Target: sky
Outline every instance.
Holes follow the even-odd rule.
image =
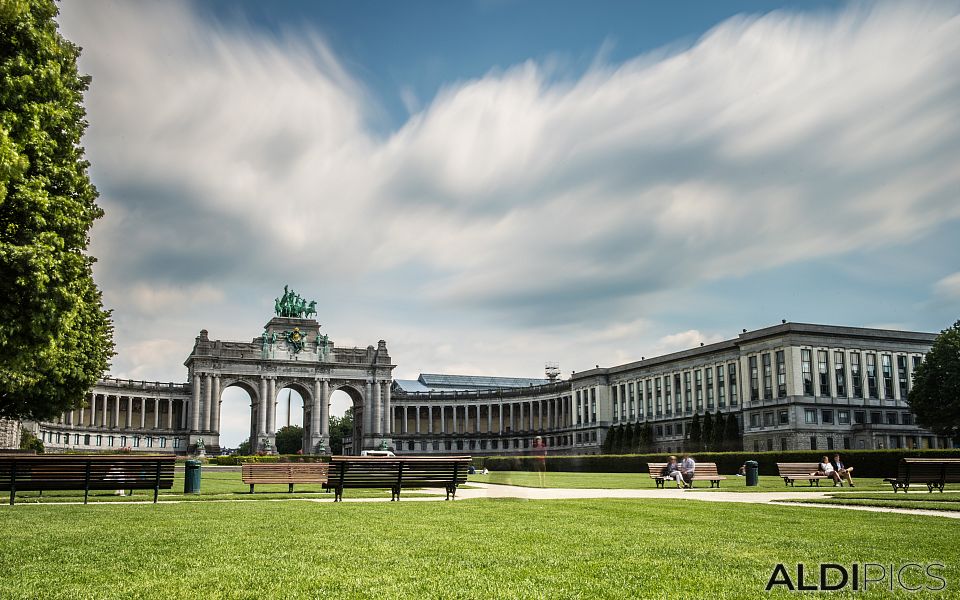
[[[65,0],[58,18],[63,34],[83,48],[79,67],[93,79],[85,99],[89,127],[83,142],[105,214],[90,234],[96,277],[116,326],[112,377],[186,382],[185,361],[201,328],[213,339],[249,341],[260,334],[285,283],[316,304],[322,329],[337,346],[364,347],[386,339],[399,379],[425,372],[541,377],[545,362],[558,362],[563,373],[618,364],[734,337],[739,331],[792,321],[938,332],[960,318],[960,15],[959,3],[688,2],[680,3],[470,1],[466,2],[125,2]],[[225,397],[225,439],[236,444],[248,419],[243,394]]]

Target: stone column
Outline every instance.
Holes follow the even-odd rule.
[[[404,435],[409,433],[409,415],[408,408],[410,408],[406,405],[402,407],[403,413],[403,417],[401,427],[401,431]]]
[[[220,388],[221,382],[219,374],[215,374],[212,379],[212,387],[210,409],[210,430],[219,432],[220,412],[220,400],[221,390]]]
[[[172,398],[167,400],[168,406],[167,429],[173,429],[173,422],[174,402]]]
[[[420,435],[421,431],[421,409],[420,405],[415,405],[415,433]]]
[[[274,435],[276,431],[276,397],[277,393],[276,388],[276,381],[275,377],[269,378],[267,383],[268,387],[268,400],[266,405],[267,435]]]
[[[458,426],[457,409],[458,408],[456,404],[451,406],[452,410],[452,434],[456,434],[460,433]]]
[[[441,429],[440,433],[445,435],[446,431],[445,406],[441,404],[440,409],[440,421]]]
[[[155,397],[151,399],[154,405],[154,418],[153,429],[160,429],[160,402],[159,398]]]
[[[201,383],[200,374],[195,372],[193,376],[190,420],[190,424],[189,428],[192,433],[199,429],[200,415],[200,385]]]
[[[427,431],[430,435],[434,433],[433,418],[433,406],[428,404],[427,409],[428,407],[428,416]]]
[[[329,440],[329,404],[330,400],[329,381],[325,379],[322,382],[321,409],[321,429],[325,442]]]
[[[208,373],[203,376],[203,387],[201,411],[201,418],[200,429],[203,431],[210,431],[210,418],[212,399],[212,375]]]
[[[79,407],[78,415],[77,424],[83,426],[84,424],[85,410],[83,406]],[[95,394],[90,394],[91,400],[91,408],[93,405],[93,398],[95,398]]]
[[[377,407],[375,411],[375,418],[373,432],[378,436],[383,434],[384,430],[384,423],[386,420],[386,416],[383,409],[381,384],[379,380],[375,380],[373,384],[373,395],[375,406]]]
[[[502,400],[498,404],[498,432],[501,436],[503,433],[503,419],[504,409],[503,405]]]
[[[322,436],[322,424],[323,406],[322,385],[320,379],[315,379],[313,389],[313,398],[311,414],[311,421],[309,431],[309,439],[312,447],[303,449],[305,453],[313,453],[317,443],[321,442]]]
[[[147,399],[143,397],[140,398],[141,407],[139,423],[139,429],[141,430],[145,429],[146,403]]]
[[[384,435],[388,437],[392,436],[394,421],[394,415],[392,411],[391,400],[391,394],[392,380],[385,381],[384,398],[383,400],[384,404],[384,411],[387,416],[385,424]],[[403,427],[404,432],[406,429],[406,421]]]
[[[378,401],[373,397],[372,382],[368,380],[366,383],[366,404],[364,412],[364,432],[365,436],[369,436],[375,434],[374,426]],[[361,450],[362,448],[362,440],[361,442]]]
[[[132,421],[133,401],[132,397],[128,396],[126,404],[126,409],[125,428],[130,429],[132,425]]]
[[[268,386],[266,377],[261,377],[260,384],[260,396],[258,400],[257,413],[257,437],[260,438],[266,434],[267,428],[267,419],[266,421],[268,398]],[[259,447],[260,439],[251,444],[251,449]]]

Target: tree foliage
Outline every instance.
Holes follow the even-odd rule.
[[[351,406],[342,417],[331,416],[329,419],[329,436],[330,452],[335,455],[339,455],[343,453],[343,441],[352,437],[353,433],[353,409]]]
[[[738,423],[735,415],[731,413],[727,415],[724,436],[724,444],[723,451],[738,451],[742,450],[742,438]]]
[[[695,452],[701,450],[702,446],[702,432],[699,414],[694,414],[694,415],[689,425],[688,432],[688,442],[690,451]]]
[[[31,432],[25,429],[21,431],[20,449],[27,450],[32,450],[40,454],[44,453],[45,448],[42,440]]]
[[[249,456],[251,453],[251,446],[249,438],[239,444],[237,454],[241,456]]]
[[[89,180],[81,137],[87,125],[82,100],[90,80],[77,72],[79,48],[59,35],[55,18],[57,8],[52,0],[0,0],[0,417],[43,420],[82,404],[87,392],[106,370],[113,352],[112,325],[92,276],[93,258],[86,253],[91,226],[103,213],[96,203],[97,191]]]
[[[711,449],[714,432],[714,423],[712,415],[709,411],[705,413],[702,427],[701,436],[701,447],[696,449],[698,451]]]
[[[723,413],[717,410],[714,420],[713,427],[713,436],[708,445],[708,449],[714,451],[723,451],[725,446],[724,439],[726,424],[726,419]]]
[[[295,454],[303,450],[303,428],[297,425],[289,425],[280,428],[275,435],[276,449],[279,454]]]
[[[919,424],[939,435],[943,435],[955,439],[960,435],[960,319],[953,326],[942,331],[935,340],[923,361],[914,371],[913,387],[908,396],[908,402]]]

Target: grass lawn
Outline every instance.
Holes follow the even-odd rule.
[[[655,489],[655,483],[648,473],[591,473],[569,472],[547,472],[544,477],[544,487],[568,488],[615,489]],[[796,484],[792,487],[785,486],[781,478],[774,476],[759,476],[758,486],[747,488],[745,478],[733,475],[721,482],[720,490],[743,492],[798,491],[843,492],[890,490],[890,485],[885,483],[880,479],[855,479],[856,488],[834,487],[830,484],[821,482],[820,486],[810,486],[805,482]],[[539,476],[536,472],[519,471],[492,471],[487,475],[471,475],[469,481],[515,485],[526,487],[541,487]],[[709,481],[696,481],[695,489],[710,490]],[[664,484],[668,487],[672,484],[668,481]]]
[[[955,597],[960,580],[960,522],[936,517],[851,512],[844,515],[844,531],[825,530],[820,511],[799,507],[723,503],[614,500],[530,501],[502,499],[483,499],[455,502],[350,504],[298,502],[191,503],[187,504],[0,507],[0,598],[318,598],[322,597],[429,598],[765,598],[764,587],[777,563],[817,565],[822,562],[896,564],[934,562],[946,564],[947,597]],[[876,598],[891,596],[886,587],[877,585],[871,592],[843,592],[836,597]],[[796,593],[777,590],[772,596],[796,598]],[[901,598],[919,597],[903,591]]]
[[[821,504],[858,505],[891,508],[960,511],[960,494],[954,493],[935,493],[931,494],[925,492],[913,494],[862,494],[858,493],[838,494],[830,498],[825,499],[789,500],[793,502]]]
[[[333,492],[324,492],[322,486],[317,484],[296,484],[294,493],[287,493],[288,485],[256,485],[254,495],[249,494],[249,486],[243,483],[239,469],[217,469],[204,467],[201,476],[200,494],[183,495],[184,477],[182,469],[175,472],[173,489],[160,491],[159,501],[250,500],[304,498],[333,500]],[[37,492],[17,492],[16,503],[49,503],[82,501],[83,491],[46,491],[41,495]],[[89,502],[122,502],[153,500],[153,490],[135,490],[133,496],[117,496],[114,491],[97,490],[90,493]],[[344,491],[344,498],[390,498],[390,490],[363,489],[349,489]],[[402,490],[401,498],[427,495],[421,492]],[[7,502],[9,496],[5,493],[0,493],[0,503]]]

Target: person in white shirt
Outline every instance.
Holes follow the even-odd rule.
[[[681,464],[681,470],[686,487],[692,487],[692,481],[695,474],[695,460],[688,454],[684,454],[684,458]]]
[[[828,456],[823,456],[819,468],[820,473],[830,478],[834,481],[834,485],[843,485],[840,476],[836,471],[830,461]]]

